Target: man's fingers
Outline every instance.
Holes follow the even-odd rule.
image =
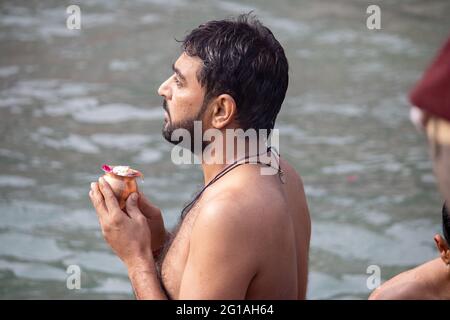
[[[139,193],[138,205],[143,215],[147,218],[151,219],[154,214],[155,216],[155,212],[158,212],[159,209],[155,206],[144,196],[142,192],[139,191],[138,194]]]
[[[118,201],[108,183],[101,177],[100,176],[99,181],[100,190],[103,195],[108,212],[112,215],[116,213],[121,212]]]
[[[140,210],[138,206],[138,194],[136,193],[132,193],[128,198],[126,202],[126,207],[128,215],[133,219],[144,218],[144,216]]]
[[[143,194],[142,192],[139,192],[139,199],[138,201],[139,207],[142,210],[143,214],[149,218],[150,218],[150,213],[152,212],[152,208],[151,205],[148,200]]]
[[[89,193],[90,198],[93,205],[99,218],[107,214],[107,209],[105,205],[103,196],[100,191],[97,183],[93,182],[92,184],[91,182],[91,189]]]

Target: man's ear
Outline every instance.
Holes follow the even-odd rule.
[[[217,129],[221,129],[225,127],[229,124],[232,123],[235,118],[236,112],[237,114],[237,109],[236,104],[234,99],[231,95],[227,94],[222,94],[215,98],[213,105],[211,117],[211,123],[213,127]]]
[[[435,235],[434,239],[437,248],[440,253],[440,256],[443,261],[446,265],[450,264],[450,249],[447,243],[439,234]]]

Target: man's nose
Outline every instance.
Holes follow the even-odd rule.
[[[171,96],[171,92],[169,84],[168,86],[170,78],[166,80],[166,81],[161,84],[158,90],[158,94],[163,97],[167,100],[170,100]]]

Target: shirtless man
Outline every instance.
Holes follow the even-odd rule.
[[[297,173],[283,158],[278,158],[282,172],[274,175],[261,175],[262,164],[248,163],[237,166],[217,180],[212,181],[229,163],[221,161],[202,163],[205,186],[214,181],[183,214],[179,224],[172,233],[166,231],[160,210],[141,193],[129,196],[125,212],[120,210],[109,186],[103,179],[91,184],[90,198],[96,210],[105,239],[126,266],[137,299],[304,299],[306,295],[311,224],[302,181]],[[193,30],[182,42],[183,51],[173,66],[173,74],[160,86],[158,93],[164,98],[165,120],[162,135],[173,144],[172,133],[182,127],[192,133],[193,121],[201,121],[203,130],[214,128],[222,132],[228,129],[272,129],[284,98],[288,84],[288,63],[283,49],[268,28],[250,16],[243,15],[234,20],[211,21]],[[226,140],[224,146],[235,142]],[[222,157],[219,151],[213,157]]]
[[[435,235],[434,240],[441,257],[430,261],[411,270],[401,273],[388,281],[378,288],[370,295],[369,299],[374,300],[405,300],[409,299],[414,300],[450,300],[450,248],[449,250],[450,221],[448,213],[444,204],[442,212],[444,240],[440,235]]]

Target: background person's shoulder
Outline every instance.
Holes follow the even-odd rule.
[[[381,286],[373,291],[371,295],[369,296],[369,300],[415,300],[432,299],[429,288],[425,282],[416,279],[412,276],[411,271],[407,271],[407,272],[400,274],[393,278],[389,280]]]

